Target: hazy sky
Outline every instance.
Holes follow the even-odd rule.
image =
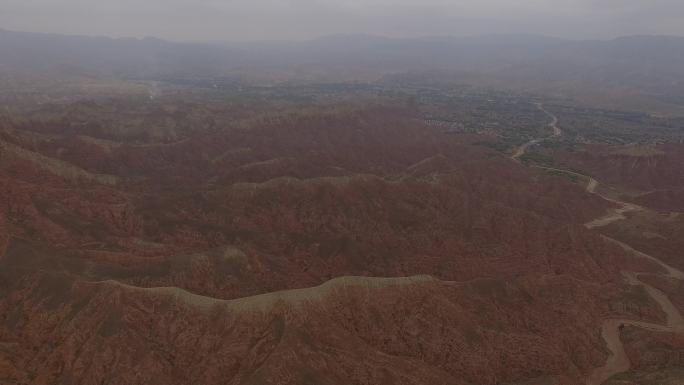
[[[581,38],[603,38],[634,34],[669,34],[684,35],[684,0],[320,0],[0,0],[0,28],[16,30],[114,36],[153,36],[176,40],[231,40],[302,39],[337,33],[364,33],[394,36],[462,35],[496,33],[536,33],[554,36]]]

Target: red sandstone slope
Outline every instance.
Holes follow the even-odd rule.
[[[474,383],[490,384],[545,375],[567,378],[598,364],[602,355],[597,337],[590,327],[596,320],[597,293],[563,277],[512,283],[490,280],[482,280],[461,284],[427,282],[401,286],[370,289],[359,286],[341,286],[324,299],[295,307],[286,301],[263,313],[247,313],[219,304],[203,309],[159,295],[152,295],[103,284],[70,283],[62,276],[41,276],[32,289],[4,303],[3,312],[11,318],[12,328],[2,336],[14,354],[33,358],[21,368],[27,374],[51,383],[57,379],[71,378],[76,383],[90,383],[102,378],[112,379],[116,383],[174,384],[191,382],[216,383],[223,381],[252,384],[349,383],[449,384]],[[46,337],[60,348],[54,349],[44,343]],[[43,317],[25,317],[24,314],[47,314]],[[551,294],[559,290],[568,294],[561,297]],[[568,379],[558,383],[573,383]]]
[[[635,198],[634,201],[639,204],[662,212],[669,212],[674,211],[684,213],[684,188],[673,188],[675,189],[655,190],[657,191],[648,192]]]
[[[634,146],[612,147],[597,145],[589,145],[581,152],[560,152],[555,155],[557,162],[565,167],[569,167],[580,170],[601,180],[605,183],[615,185],[630,192],[639,194],[634,201],[647,207],[662,211],[684,211],[681,198],[684,185],[684,145],[678,144],[666,144],[655,146]]]
[[[623,194],[623,199],[631,201],[646,209],[629,214],[627,220],[616,222],[600,230],[609,236],[627,243],[632,247],[640,251],[654,256],[678,268],[684,268],[681,252],[684,242],[681,236],[684,232],[684,220],[681,215],[684,211],[684,167],[684,147],[680,144],[665,144],[656,146],[625,146],[619,147],[587,146],[586,151],[559,153],[557,159],[563,163],[563,167],[572,167],[603,181],[609,181],[615,191]]]
[[[317,111],[192,133],[174,144],[140,144],[103,142],[76,136],[43,137],[29,131],[30,123],[4,131],[0,188],[9,246],[0,263],[0,373],[8,383],[108,383],[359,384],[494,384],[542,377],[557,384],[575,384],[607,356],[598,330],[602,317],[609,314],[657,320],[662,316],[653,302],[621,283],[619,268],[653,269],[580,225],[611,206],[563,178],[541,175],[471,143],[478,139],[444,134],[423,126],[404,110],[371,107],[361,111]],[[342,276],[400,277],[419,275],[435,277],[383,284],[361,278],[334,280]],[[300,291],[251,297],[280,290],[311,288]],[[170,285],[177,289],[143,289]]]
[[[629,372],[619,375],[607,383],[607,385],[620,385],[625,384],[644,385],[653,384],[676,385],[684,382],[684,372],[681,368],[684,364],[684,338],[678,333],[656,333],[637,328],[628,327],[621,333],[623,341],[625,341],[625,349],[633,366]]]

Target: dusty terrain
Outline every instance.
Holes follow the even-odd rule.
[[[672,295],[642,278],[644,273],[679,280],[679,270],[621,239],[609,240],[608,229],[643,207],[611,195],[599,174],[585,185],[513,161],[503,154],[476,144],[484,139],[474,134],[451,134],[426,126],[412,109],[382,106],[315,107],[267,113],[238,111],[213,104],[181,119],[173,104],[132,116],[125,127],[109,125],[108,117],[118,107],[78,104],[70,114],[57,114],[47,106],[40,120],[27,117],[2,120],[0,181],[0,251],[0,373],[2,382],[18,384],[100,384],[104,379],[112,384],[350,384],[523,384],[532,381],[561,385],[594,384],[629,368],[618,324],[678,333],[681,316]],[[168,121],[162,133],[147,138],[135,135],[148,122]],[[563,134],[555,117],[550,140]],[[173,119],[205,123],[176,126]]]

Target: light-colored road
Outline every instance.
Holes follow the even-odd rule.
[[[516,148],[510,158],[518,163],[522,156],[526,154],[527,150],[532,146],[540,143],[549,139],[550,139],[562,136],[562,131],[558,125],[558,118],[544,108],[543,104],[537,102],[536,106],[553,120],[547,125],[553,130],[553,133],[547,137],[539,138],[531,140]]]
[[[586,227],[590,229],[594,228],[603,227],[617,221],[623,220],[627,218],[624,214],[641,210],[644,208],[630,203],[624,202],[615,201],[604,197],[605,199],[618,204],[622,206],[621,207],[610,211],[610,212],[603,216],[599,218],[595,219],[590,222],[585,224]]]
[[[588,180],[587,181],[586,191],[592,194],[601,196],[605,200],[612,202],[620,206],[619,208],[610,211],[604,215],[585,224],[586,228],[594,228],[603,227],[617,221],[626,219],[625,213],[646,210],[643,207],[627,202],[622,201],[600,194],[596,191],[599,185],[598,180],[589,176],[572,171],[549,167],[539,166],[533,166],[533,167],[551,171],[559,172]]]
[[[604,365],[595,369],[586,380],[586,385],[600,385],[614,375],[629,370],[631,364],[627,355],[620,337],[620,330],[622,325],[630,325],[657,332],[684,333],[684,318],[680,312],[666,294],[640,280],[638,272],[623,271],[622,274],[628,284],[643,287],[650,296],[659,304],[666,316],[666,325],[662,325],[625,319],[607,319],[602,323],[601,333],[611,354]],[[637,205],[604,195],[597,191],[600,184],[595,178],[572,171],[546,167],[537,167],[544,169],[564,173],[582,178],[587,180],[586,191],[618,205],[620,207],[612,209],[606,214],[586,223],[585,227],[592,229],[603,227],[615,222],[626,219],[626,213],[639,211],[647,209]],[[667,272],[662,276],[684,280],[684,272],[668,265],[659,259],[635,249],[625,243],[609,237],[603,236],[607,241],[617,244],[625,250],[637,256],[652,260],[661,266]],[[517,149],[511,158],[517,162],[530,146],[550,138],[562,135],[562,131],[558,126],[558,119],[539,104],[539,108],[552,118],[552,122],[548,125],[554,129],[554,134],[550,137],[538,139],[529,142]]]
[[[234,311],[246,311],[265,312],[271,310],[279,304],[285,304],[291,306],[313,302],[321,299],[338,289],[346,287],[354,287],[372,289],[395,286],[413,285],[438,281],[447,284],[456,284],[458,282],[440,281],[431,276],[423,275],[387,278],[381,277],[345,276],[334,278],[318,286],[305,288],[284,290],[227,300],[196,294],[177,287],[141,287],[129,285],[115,280],[98,281],[88,283],[98,285],[112,285],[132,291],[144,292],[168,296],[186,304],[206,309],[215,306],[224,306]]]

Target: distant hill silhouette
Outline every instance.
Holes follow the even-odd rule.
[[[339,35],[301,42],[207,43],[177,43],[151,38],[140,39],[72,36],[6,31],[0,31],[0,71],[44,71],[53,74],[65,71],[107,77],[148,79],[172,76],[242,76],[267,73],[275,80],[310,79],[339,81],[350,80],[376,80],[387,76],[412,72],[413,80],[425,81],[425,74],[437,71],[448,74],[459,82],[478,82],[491,85],[549,91],[560,91],[581,97],[592,92],[612,92],[621,96],[638,93],[663,103],[684,104],[684,37],[664,36],[633,36],[604,41],[597,40],[575,41],[532,35],[499,35],[468,37],[430,37],[410,39],[400,39],[363,35]],[[395,76],[393,81],[409,79]]]

